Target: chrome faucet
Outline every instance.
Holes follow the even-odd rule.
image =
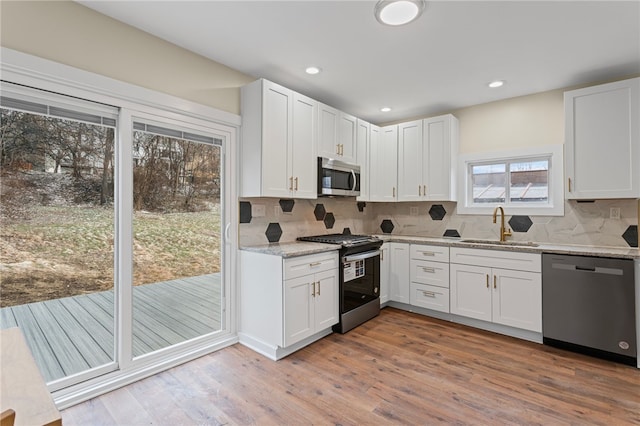
[[[493,216],[493,223],[495,224],[497,221],[497,213],[499,209],[501,215],[500,236],[500,240],[501,242],[506,241],[506,237],[508,236],[512,236],[512,233],[510,229],[508,230],[505,229],[504,210],[501,206],[499,206],[494,209]]]

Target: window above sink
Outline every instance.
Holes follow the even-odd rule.
[[[548,216],[560,216],[564,214],[563,175],[563,152],[562,145],[549,145],[551,146],[533,147],[511,151],[466,154],[460,156],[459,171],[458,214],[491,214],[496,206],[504,206],[511,215]]]

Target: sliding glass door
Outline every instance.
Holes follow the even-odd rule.
[[[222,282],[221,277],[222,261],[222,192],[224,185],[222,166],[222,140],[199,130],[137,120],[133,126],[133,329],[132,355],[136,357],[219,331],[222,327]]]

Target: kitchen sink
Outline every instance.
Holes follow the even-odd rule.
[[[535,247],[539,246],[539,244],[533,242],[515,241],[502,241],[492,240],[470,239],[463,239],[459,242],[466,243],[479,244],[486,245],[509,246]]]

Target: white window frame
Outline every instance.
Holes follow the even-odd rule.
[[[537,147],[530,147],[506,151],[472,153],[460,155],[458,166],[458,198],[457,213],[464,215],[491,215],[497,206],[503,206],[508,215],[548,216],[564,216],[564,202],[563,145],[556,144]],[[522,202],[512,203],[507,200],[503,203],[486,203],[481,204],[473,202],[472,178],[470,171],[471,165],[476,165],[494,163],[527,161],[547,158],[549,159],[548,196],[548,202],[526,204]]]
[[[113,106],[119,109],[117,140],[120,146],[115,155],[116,166],[120,171],[116,179],[116,220],[117,244],[115,256],[118,264],[116,282],[132,282],[132,198],[123,196],[132,192],[132,125],[134,117],[142,117],[189,128],[196,128],[223,139],[226,149],[223,160],[227,176],[224,199],[227,210],[222,219],[224,224],[223,236],[225,253],[223,270],[225,274],[221,301],[224,314],[223,330],[163,349],[134,360],[131,355],[132,303],[132,288],[126,285],[116,289],[116,305],[119,312],[116,318],[119,339],[116,343],[116,361],[120,369],[92,378],[96,372],[90,370],[49,384],[55,403],[60,410],[238,342],[237,331],[237,290],[233,284],[237,282],[236,258],[237,254],[237,229],[238,205],[237,200],[238,160],[240,116],[182,99],[3,47],[0,47],[0,71],[2,80],[35,88]]]

